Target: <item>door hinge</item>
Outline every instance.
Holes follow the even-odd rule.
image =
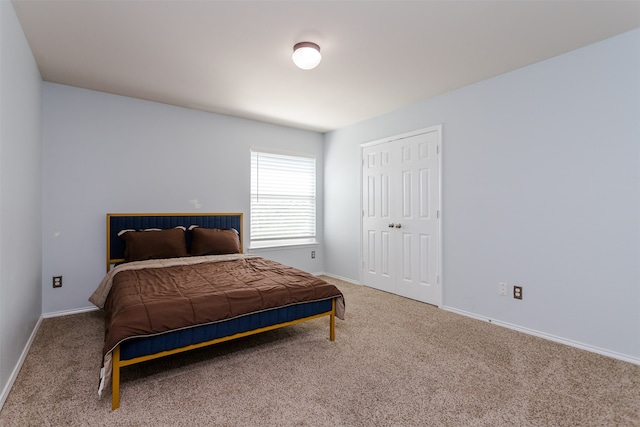
[[[438,283],[440,283],[440,278],[438,274],[436,277],[436,283],[440,284]]]
[[[440,218],[440,210],[437,210],[436,213],[437,220],[438,219]]]
[[[437,145],[436,148],[436,154],[439,154],[439,145]]]

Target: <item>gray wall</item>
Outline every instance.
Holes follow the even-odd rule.
[[[360,148],[361,143],[438,124],[443,124],[443,216],[444,306],[480,317],[494,320],[640,361],[640,118],[640,29],[569,53],[325,135],[325,267],[327,272],[356,281],[360,280]],[[524,285],[524,300],[518,301],[497,295],[498,282]]]
[[[318,160],[318,236],[322,237],[323,151],[321,134],[253,121],[197,111],[51,83],[43,83],[43,164],[44,186],[43,213],[43,267],[42,271],[43,313],[91,307],[87,299],[105,274],[105,213],[137,212],[245,212],[245,238],[249,236],[250,188],[250,147],[261,147],[316,156]],[[314,273],[323,271],[322,255],[312,261],[309,247],[298,249],[260,251],[265,256]],[[50,279],[55,275],[63,275],[63,288],[53,289]],[[313,248],[321,255],[322,251],[319,245]]]
[[[41,311],[41,235],[42,196],[41,129],[41,79],[34,60],[11,3],[7,1],[0,1],[0,407],[3,402],[23,351],[40,317]]]

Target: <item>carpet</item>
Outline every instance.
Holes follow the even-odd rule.
[[[426,304],[330,278],[324,278],[344,291],[346,303],[346,321],[336,320],[336,341],[329,342],[328,317],[125,368],[122,372],[120,409],[111,412],[110,389],[99,399],[97,393],[103,336],[103,316],[97,311],[43,320],[27,357],[0,414],[1,426],[380,426],[640,426],[640,366],[602,356],[448,312]]]

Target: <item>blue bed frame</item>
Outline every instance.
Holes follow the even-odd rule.
[[[336,304],[335,299],[298,304],[245,315],[233,319],[201,325],[147,337],[129,339],[122,342],[113,350],[112,387],[112,409],[117,409],[119,405],[120,368],[145,361],[202,347],[326,316],[330,317],[330,340],[335,341],[335,322]],[[243,247],[243,213],[212,213],[210,214],[107,214],[107,272],[113,265],[124,261],[124,241],[116,234],[123,229],[172,228],[178,226],[188,227],[192,225],[209,228],[234,228],[239,232],[241,252]],[[190,236],[187,232],[187,246],[190,246]]]

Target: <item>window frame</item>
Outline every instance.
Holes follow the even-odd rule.
[[[318,200],[317,196],[318,160],[314,155],[275,150],[256,147],[251,147],[250,152],[250,168],[251,172],[250,181],[250,218],[249,249],[259,249],[292,246],[300,246],[317,245],[317,220],[318,216],[317,209]],[[308,204],[307,209],[311,206],[312,216],[311,222],[306,224],[312,232],[305,235],[295,236],[288,236],[284,233],[270,237],[254,238],[256,225],[255,220],[255,197],[260,197],[260,191],[254,186],[260,182],[254,183],[255,166],[253,162],[260,161],[261,154],[270,166],[279,161],[272,159],[279,158],[284,163],[299,160],[300,164],[312,162],[313,176],[305,190],[312,189],[312,195],[288,194],[289,198],[283,199],[289,202],[296,201],[303,204],[305,200]],[[277,200],[277,196],[269,195],[268,196]],[[289,171],[293,176],[295,171]]]

